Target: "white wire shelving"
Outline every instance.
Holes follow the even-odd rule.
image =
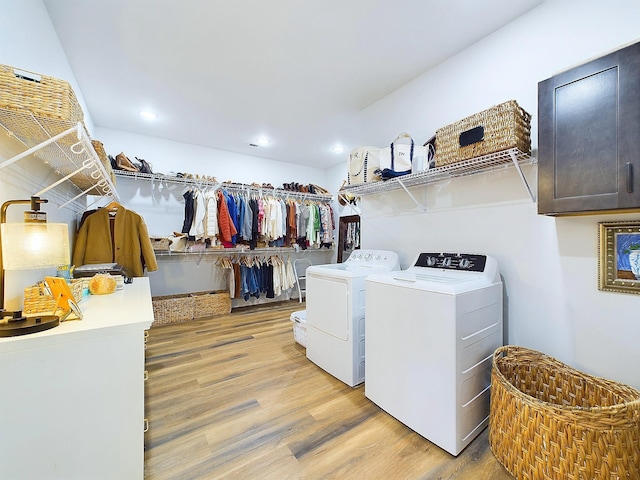
[[[326,203],[331,202],[333,198],[331,194],[316,194],[304,192],[292,191],[279,188],[272,188],[235,183],[221,182],[213,181],[206,178],[196,178],[172,176],[161,174],[151,174],[121,170],[114,170],[116,177],[137,179],[149,181],[155,183],[163,183],[190,186],[202,189],[223,189],[232,192],[254,194],[260,196],[272,196],[285,199],[291,198],[292,199],[315,201]]]
[[[58,206],[64,207],[85,195],[106,196],[119,200],[115,185],[115,178],[112,174],[111,166],[103,164],[92,145],[91,140],[83,124],[35,116],[31,114],[0,108],[0,124],[8,134],[21,142],[28,149],[0,163],[0,170],[32,154],[38,157],[60,176],[60,179],[36,192],[33,196],[41,196],[50,190],[65,182],[71,183],[77,191],[77,195]]]
[[[356,196],[363,196],[403,189],[418,206],[419,204],[408,188],[416,186],[425,185],[449,179],[507,168],[514,166],[517,170],[520,178],[524,185],[531,200],[535,203],[535,196],[522,171],[521,164],[536,164],[536,159],[516,148],[512,148],[494,153],[454,163],[433,168],[420,172],[410,174],[384,181],[371,182],[358,185],[344,186],[343,190],[351,193]]]

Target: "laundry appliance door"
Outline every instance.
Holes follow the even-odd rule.
[[[364,382],[364,278],[339,275],[332,276],[313,273],[307,274],[307,358],[329,373],[351,387]]]
[[[347,320],[350,315],[349,300],[351,296],[349,290],[349,279],[337,277],[330,277],[318,275],[307,275],[307,297],[306,301],[307,311],[307,326],[321,331],[338,339],[345,341],[349,338],[349,325]]]

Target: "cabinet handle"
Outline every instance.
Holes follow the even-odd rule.
[[[149,423],[147,418],[145,418],[144,421],[144,428],[143,432],[146,433],[149,429]]]
[[[149,335],[149,331],[148,330],[144,330],[144,342],[146,343],[148,339]]]
[[[147,381],[149,377],[148,370],[144,370],[144,375],[143,377],[145,382]]]
[[[626,163],[627,171],[627,193],[632,193],[633,191],[633,168],[632,163],[628,162]]]

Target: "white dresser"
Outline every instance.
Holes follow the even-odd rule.
[[[67,321],[48,331],[27,335],[0,339],[0,479],[83,479],[143,479],[144,470],[144,334],[153,321],[153,312],[148,278],[140,277],[113,294],[87,297],[79,304],[85,317],[80,321]]]

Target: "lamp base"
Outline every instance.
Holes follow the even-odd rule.
[[[0,337],[9,337],[29,334],[47,330],[59,325],[60,321],[59,317],[55,315],[43,315],[28,317],[21,315],[21,312],[8,312],[0,311],[3,317],[0,321]],[[3,316],[7,313],[14,314],[7,318]]]

